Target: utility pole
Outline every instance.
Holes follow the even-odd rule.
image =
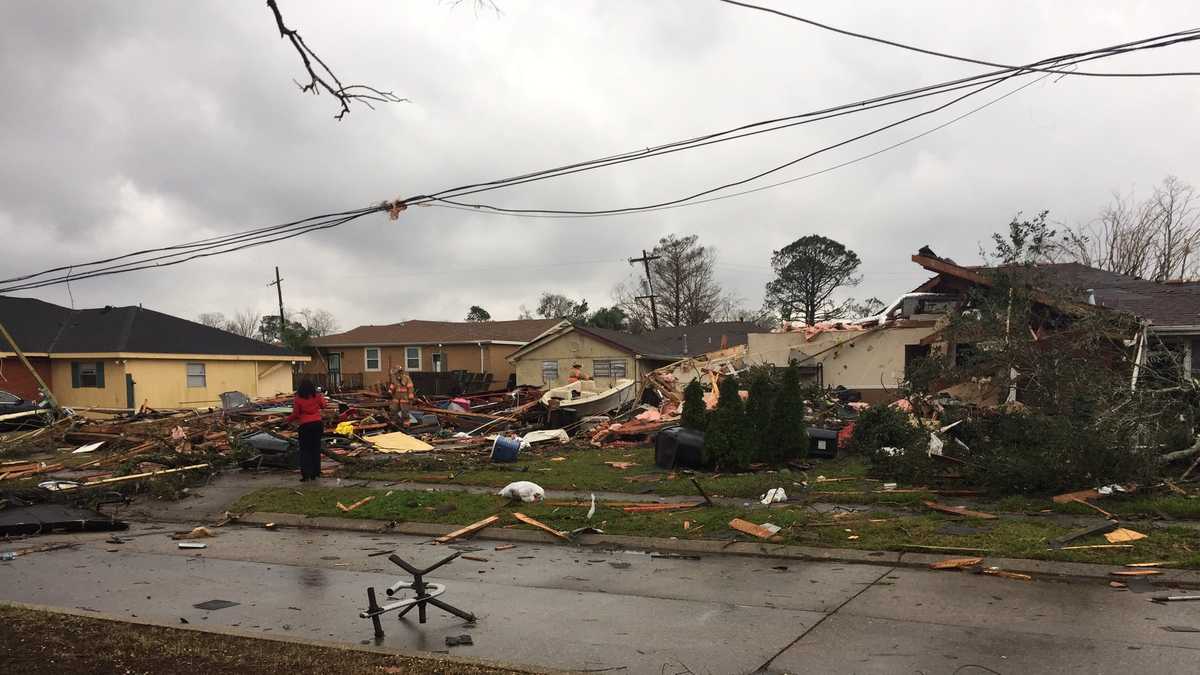
[[[279,335],[280,343],[283,344],[286,325],[282,295],[282,288],[279,267],[275,266],[275,281],[268,284],[268,286],[273,285],[277,287],[279,310]]]
[[[657,260],[662,257],[658,255],[650,255],[643,249],[641,258],[630,258],[628,262],[632,265],[641,262],[644,266],[649,294],[644,296],[637,296],[635,300],[649,299],[651,307],[653,328],[658,330],[659,326],[656,303],[656,296],[654,292],[652,276],[649,265],[651,261]]]

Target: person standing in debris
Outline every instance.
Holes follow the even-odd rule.
[[[411,377],[401,366],[392,367],[389,389],[392,396],[391,413],[400,417],[402,426],[409,426],[411,422],[409,410],[415,397],[415,386]]]
[[[293,400],[293,410],[286,421],[297,423],[299,433],[299,461],[302,481],[316,480],[320,473],[321,439],[323,431],[322,413],[327,400],[319,393],[311,380],[305,379],[299,384]]]
[[[583,380],[590,380],[594,378],[583,373],[581,364],[576,363],[572,366],[567,379],[569,384]]]

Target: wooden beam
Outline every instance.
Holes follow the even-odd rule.
[[[500,520],[500,515],[493,515],[435,539],[433,543],[442,544],[447,543],[455,540],[459,538],[473,534],[486,528]]]
[[[537,528],[565,541],[570,541],[569,537],[566,532],[557,530],[537,520],[519,512],[514,512],[513,516],[522,522]]]
[[[769,539],[775,536],[775,533],[768,529],[748,521],[738,518],[734,518],[728,525],[733,529],[763,539]]]
[[[211,467],[210,463],[204,463],[172,469],[128,475],[94,481],[73,486],[63,486],[60,491],[65,491],[75,489],[95,486],[127,481],[137,479],[152,477]]]

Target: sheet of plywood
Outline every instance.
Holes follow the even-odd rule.
[[[392,432],[394,433],[383,434],[366,437],[364,439],[375,445],[380,452],[389,453],[423,452],[433,450],[433,446],[417,438],[402,432]]]
[[[1134,541],[1146,538],[1145,534],[1124,528],[1118,528],[1104,535],[1109,542],[1114,544]]]

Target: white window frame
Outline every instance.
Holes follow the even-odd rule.
[[[185,365],[185,376],[186,388],[193,389],[207,388],[206,371],[206,364],[202,362],[187,362]],[[199,374],[193,374],[192,370],[194,366],[199,366]],[[193,378],[199,377],[202,384],[193,384]]]
[[[408,346],[404,348],[404,362],[406,371],[421,371],[422,349],[418,346]],[[413,357],[409,355],[412,350],[415,350],[416,356],[415,358],[416,362],[415,368],[411,363]]]
[[[378,347],[366,347],[364,350],[364,371],[369,372],[379,372],[382,368],[382,350]],[[373,350],[376,355],[375,359],[376,363],[376,367],[370,367],[370,355]]]
[[[558,381],[560,372],[559,369],[559,364],[557,360],[543,360],[541,363],[541,371],[544,382]],[[554,377],[552,378],[546,378],[547,370],[549,365],[553,365]]]

